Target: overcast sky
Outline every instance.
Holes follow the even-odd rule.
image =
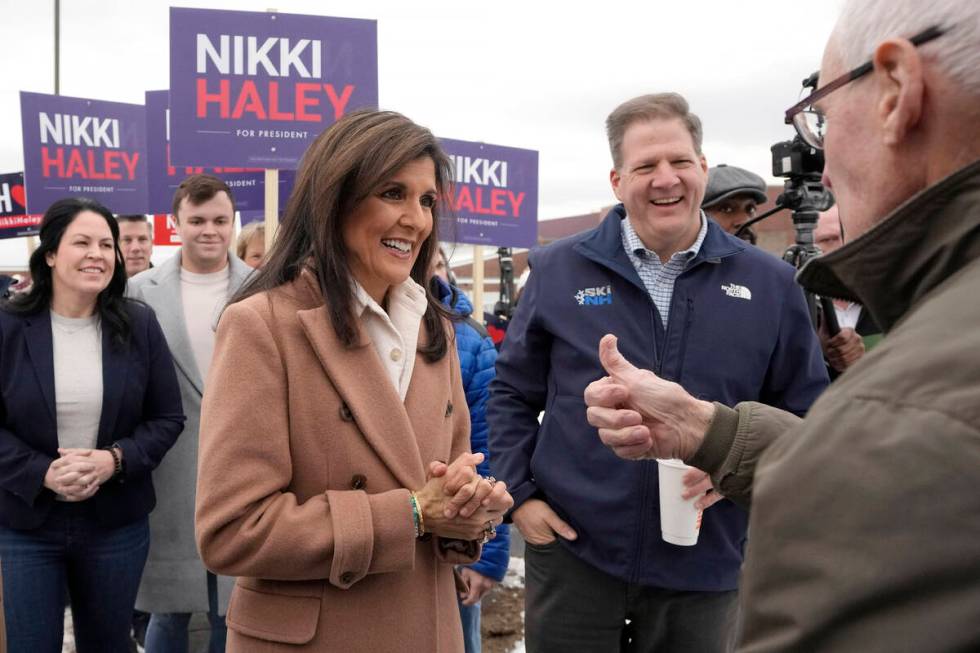
[[[603,129],[605,116],[621,101],[643,93],[673,90],[684,94],[705,125],[704,150],[710,165],[729,162],[769,176],[771,143],[792,137],[792,129],[782,124],[782,112],[797,100],[801,79],[817,68],[841,0],[800,4],[771,0],[706,0],[558,3],[523,0],[470,1],[292,0],[203,0],[178,6],[263,11],[272,7],[281,12],[376,19],[378,25],[380,107],[400,111],[441,136],[538,150],[540,154],[540,220],[593,211],[614,201],[608,182],[610,159]],[[145,90],[166,89],[169,81],[168,7],[175,3],[160,0],[62,0],[61,91],[64,95],[143,104]],[[0,0],[0,126],[0,173],[23,170],[18,90],[53,93],[53,0]]]

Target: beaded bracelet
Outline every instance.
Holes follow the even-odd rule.
[[[111,478],[115,478],[123,472],[121,456],[117,450],[117,444],[112,445],[103,449],[107,451],[111,454],[114,465],[114,470]]]
[[[410,501],[412,505],[413,515],[413,520],[417,538],[425,534],[424,525],[424,521],[416,493],[412,492],[410,494]]]

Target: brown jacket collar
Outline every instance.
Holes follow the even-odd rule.
[[[859,302],[869,311],[879,326],[886,332],[922,298],[946,279],[975,259],[980,258],[980,159],[913,196],[883,221],[863,235],[832,253],[811,260],[798,274],[797,281],[808,290],[821,295]]]

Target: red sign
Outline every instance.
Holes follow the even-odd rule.
[[[173,216],[169,214],[153,214],[153,221],[154,245],[177,246],[181,245],[181,240],[177,232],[177,225]]]

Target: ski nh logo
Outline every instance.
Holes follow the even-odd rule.
[[[751,292],[747,287],[732,283],[728,285],[722,285],[721,288],[729,297],[751,300],[752,296]]]
[[[603,305],[612,303],[612,292],[611,285],[581,289],[576,292],[574,297],[579,305]]]

